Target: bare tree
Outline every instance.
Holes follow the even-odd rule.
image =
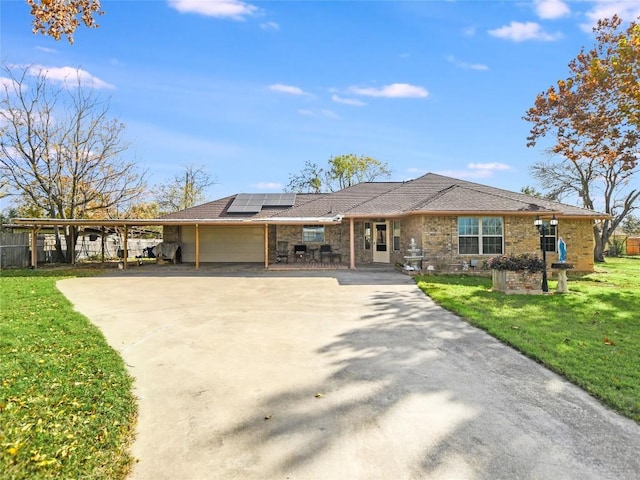
[[[144,191],[143,174],[138,171],[136,164],[122,157],[128,146],[121,138],[124,128],[123,123],[108,117],[109,101],[101,99],[93,89],[83,87],[80,75],[67,79],[61,86],[48,79],[46,71],[25,67],[4,66],[3,92],[0,101],[0,173],[19,198],[19,202],[30,210],[43,213],[46,217],[63,219],[104,217],[126,209],[129,203],[137,199]],[[77,238],[76,228],[65,228],[66,245],[71,246]],[[62,256],[63,248],[58,234],[57,249]],[[72,261],[72,252],[67,247],[66,260]]]
[[[205,201],[207,189],[216,183],[215,179],[206,171],[204,166],[197,167],[193,165],[183,166],[184,171],[176,175],[167,182],[156,187],[156,201],[162,214],[170,213],[192,207]]]

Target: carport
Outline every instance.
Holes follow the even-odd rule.
[[[17,218],[12,220],[14,225],[29,230],[31,238],[31,268],[38,268],[37,251],[37,233],[44,228],[66,227],[79,228],[85,227],[102,228],[120,228],[124,230],[123,261],[124,270],[128,268],[128,234],[131,227],[167,226],[182,227],[185,238],[183,253],[188,261],[195,263],[195,268],[199,269],[201,262],[217,262],[224,255],[225,261],[264,262],[265,269],[269,267],[269,226],[277,224],[298,225],[308,225],[313,224],[322,225],[342,223],[342,216],[331,217],[272,219],[201,219],[195,220],[173,219],[59,219],[37,218]],[[350,268],[355,268],[354,220],[350,218]],[[74,234],[70,248],[75,249]],[[237,241],[241,238],[242,242]]]

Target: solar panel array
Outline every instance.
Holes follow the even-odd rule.
[[[263,207],[286,207],[293,206],[295,203],[296,193],[286,193],[282,194],[238,194],[226,212],[231,213],[259,213]]]

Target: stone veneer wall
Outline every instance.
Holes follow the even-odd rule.
[[[177,226],[163,226],[163,231],[162,240],[168,242],[181,243],[181,227]]]
[[[452,266],[456,266],[474,259],[478,260],[478,268],[494,255],[458,255],[458,239],[457,216],[453,215],[443,216],[418,215],[402,217],[394,219],[401,222],[401,251],[392,251],[392,230],[390,234],[390,263],[395,264],[404,264],[411,238],[414,238],[424,257],[423,266],[432,265],[438,270],[450,270]],[[563,237],[567,245],[567,262],[574,265],[574,272],[592,272],[594,267],[593,256],[594,243],[593,234],[593,221],[588,219],[567,219],[559,218],[558,234]],[[504,216],[504,254],[541,253],[539,249],[539,237],[533,225],[534,216]],[[306,243],[311,246],[318,247],[322,244],[331,244],[333,248],[341,253],[343,264],[349,264],[350,243],[349,230],[349,220],[345,219],[341,225],[325,225],[325,242]],[[287,241],[290,252],[294,244],[302,243],[302,225],[270,225],[268,238],[270,256],[269,263],[275,262],[275,252],[278,241]],[[373,250],[364,250],[364,223],[377,221],[377,219],[365,220],[358,219],[354,223],[355,263],[367,264],[373,262]],[[180,226],[165,226],[163,230],[163,240],[181,243]],[[547,252],[547,265],[557,261],[557,253]],[[389,218],[389,228],[392,229],[394,218]]]
[[[494,255],[458,255],[458,239],[457,216],[421,216],[422,240],[424,259],[423,265],[431,264],[435,266],[437,270],[447,270],[449,266],[477,259],[481,268],[483,262],[490,259]],[[558,235],[563,237],[567,245],[567,263],[573,263],[575,271],[584,272],[592,272],[594,267],[593,256],[594,242],[592,221],[587,219],[565,219],[559,218]],[[504,254],[511,254],[529,253],[534,252],[541,256],[539,236],[533,224],[534,216],[504,216]],[[547,252],[547,262],[548,266],[557,261],[558,255],[554,252]]]
[[[542,272],[531,273],[522,271],[504,271],[492,270],[492,290],[510,294],[539,294],[543,293],[541,288],[542,278]]]
[[[269,263],[275,262],[275,252],[278,241],[287,241],[289,253],[293,251],[293,246],[297,244],[305,244],[311,248],[318,248],[322,245],[326,244],[330,244],[334,250],[342,254],[342,263],[349,264],[349,226],[348,222],[337,225],[325,225],[325,237],[323,242],[303,242],[302,237],[302,231],[303,225],[270,225],[269,230]]]

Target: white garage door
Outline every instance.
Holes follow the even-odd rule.
[[[199,227],[200,245],[200,262],[264,262],[264,226],[220,226],[218,227]],[[182,236],[182,259],[186,262],[195,262],[195,227],[183,227]]]

